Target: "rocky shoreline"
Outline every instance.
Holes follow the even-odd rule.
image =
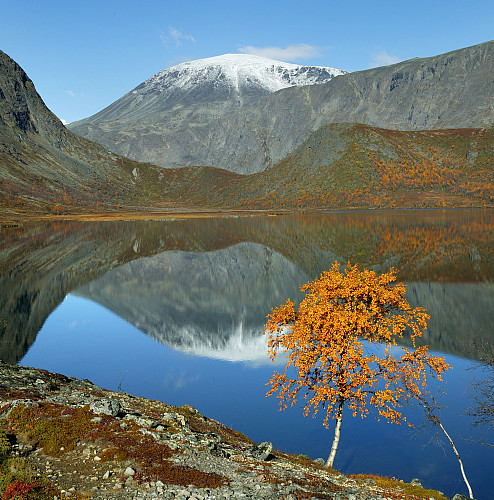
[[[191,406],[173,407],[164,403],[102,389],[89,382],[38,369],[0,363],[0,478],[11,477],[11,490],[33,487],[42,483],[46,491],[45,496],[8,496],[8,498],[153,499],[203,500],[210,499],[347,499],[351,500],[414,499],[445,499],[440,492],[423,489],[419,483],[407,484],[397,480],[365,475],[346,476],[334,470],[328,470],[317,460],[273,450],[271,443],[256,444],[247,437],[200,413]]]

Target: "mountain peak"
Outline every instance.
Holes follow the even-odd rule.
[[[180,63],[156,74],[147,80],[133,91],[133,93],[144,92],[155,90],[162,92],[172,85],[176,88],[186,89],[205,82],[213,82],[219,86],[226,85],[234,88],[238,91],[242,87],[256,87],[264,90],[269,93],[295,85],[304,85],[322,83],[329,81],[335,76],[345,74],[345,71],[329,67],[315,66],[305,66],[291,63],[287,63],[260,56],[244,54],[226,54],[218,56]]]

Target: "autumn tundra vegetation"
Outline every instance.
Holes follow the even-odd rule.
[[[416,347],[416,338],[421,336],[429,316],[422,307],[412,309],[405,297],[406,285],[396,282],[396,271],[392,268],[389,272],[379,275],[372,271],[349,264],[342,273],[336,261],[329,270],[300,289],[307,294],[298,307],[289,299],[285,304],[273,309],[263,332],[269,336],[268,347],[272,361],[280,353],[286,354],[287,362],[282,373],[275,372],[267,384],[270,388],[267,395],[277,394],[282,410],[295,405],[300,398],[304,401],[305,416],[312,412],[314,416],[321,410],[325,412],[324,425],[328,427],[331,418],[336,420],[334,439],[326,466],[332,467],[339,442],[344,407],[348,407],[354,416],[368,417],[370,407],[375,407],[377,417],[395,423],[408,422],[402,410],[404,403],[415,401],[421,404],[430,397],[426,382],[429,376],[440,380],[443,373],[451,367],[442,358],[429,354],[427,345]],[[397,356],[397,339],[410,335],[413,348],[401,347],[403,353]]]

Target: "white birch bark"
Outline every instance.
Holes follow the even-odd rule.
[[[469,493],[469,498],[472,499],[474,498],[472,490],[465,473],[462,461],[458,452],[452,439],[445,429],[441,422],[438,419],[437,422],[441,429],[443,431],[450,443],[459,462],[460,467],[463,478],[465,483],[466,483]]]
[[[331,449],[330,454],[326,463],[326,467],[332,467],[338,446],[340,437],[341,424],[342,420],[342,413],[341,409],[338,413],[335,430],[334,438]]]

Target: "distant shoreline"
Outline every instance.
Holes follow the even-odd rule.
[[[62,214],[14,213],[8,214],[0,213],[0,227],[7,227],[21,223],[45,221],[76,221],[83,222],[157,220],[227,218],[260,216],[274,216],[290,214],[303,215],[327,213],[362,212],[387,212],[398,213],[402,211],[421,211],[434,212],[457,210],[492,210],[494,206],[479,207],[403,207],[391,208],[385,207],[381,208],[344,207],[340,208],[328,207],[324,208],[285,209],[252,210],[242,209],[213,209],[181,208],[159,211],[137,211],[111,212],[110,211]]]

